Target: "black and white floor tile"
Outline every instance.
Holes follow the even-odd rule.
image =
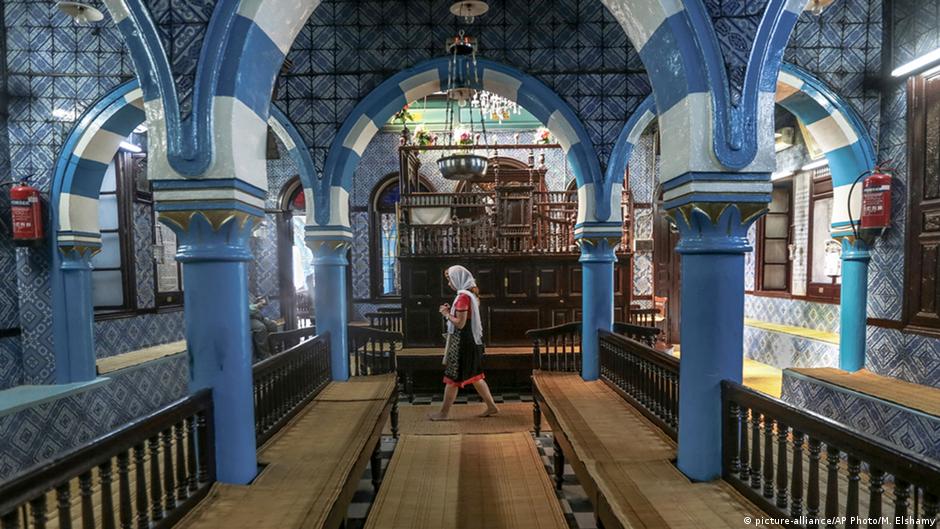
[[[565,464],[564,483],[561,491],[555,491],[570,529],[597,529],[592,506],[571,467]],[[358,486],[348,510],[347,529],[359,529],[364,527],[367,516],[375,496],[373,491],[371,469],[367,468],[360,480]],[[544,433],[535,439],[539,452],[547,473],[552,477],[553,440],[550,433]],[[384,472],[394,451],[396,440],[389,436],[383,436],[381,445],[382,467]],[[415,405],[419,406],[439,403],[443,397],[439,395],[416,395],[414,402],[409,404],[406,398],[399,406]],[[531,402],[531,395],[505,394],[493,397],[498,402]],[[474,394],[458,396],[457,404],[480,402],[479,396]]]

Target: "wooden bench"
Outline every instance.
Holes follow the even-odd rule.
[[[403,435],[389,464],[386,479],[370,511],[365,527],[369,529],[433,529],[448,528],[479,529],[566,529],[568,525],[531,436],[527,432],[481,435]]]
[[[575,365],[549,357],[550,352],[540,351],[540,365],[564,367],[564,371],[537,370],[533,372],[534,419],[536,428],[543,416],[552,428],[555,445],[553,463],[556,487],[562,488],[564,464],[568,461],[594,507],[600,528],[748,528],[744,516],[762,516],[763,512],[724,482],[692,483],[675,467],[676,445],[668,416],[672,413],[668,399],[652,396],[667,386],[669,379],[663,372],[678,365],[676,361],[642,343],[621,336],[601,332],[604,380],[588,382],[580,377],[580,354]],[[614,349],[626,347],[639,354],[618,354]]]

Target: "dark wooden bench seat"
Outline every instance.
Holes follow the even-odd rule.
[[[586,382],[576,373],[534,371],[533,376],[534,414],[537,421],[543,415],[552,428],[555,444],[555,486],[561,487],[565,461],[571,465],[595,510],[598,519],[604,528],[645,528],[714,529],[754,527],[744,523],[744,516],[762,516],[763,512],[724,482],[692,483],[674,465],[676,450],[675,442],[603,381]]]
[[[259,462],[264,466],[252,484],[243,486],[223,484],[216,484],[207,497],[178,524],[179,528],[204,529],[223,527],[227,529],[292,528],[335,528],[341,526],[361,476],[371,459],[376,462],[382,429],[397,401],[394,373],[364,377],[353,377],[347,382],[332,382],[259,450]],[[378,487],[381,470],[373,473],[373,484]]]

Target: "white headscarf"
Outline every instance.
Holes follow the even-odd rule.
[[[471,302],[471,316],[470,321],[472,334],[475,342],[479,345],[483,345],[482,336],[482,323],[480,315],[479,302],[478,298],[470,289],[477,286],[474,278],[470,272],[465,267],[458,265],[447,268],[447,275],[452,285],[456,288],[457,292],[450,309],[450,314],[456,317],[456,308],[457,300],[461,294],[467,295]],[[449,333],[456,333],[456,326],[450,321],[448,321],[447,328]]]

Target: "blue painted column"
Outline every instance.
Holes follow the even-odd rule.
[[[861,370],[865,365],[866,345],[868,266],[870,259],[869,245],[863,240],[846,237],[842,239],[842,282],[840,304],[840,353],[839,368],[849,372]]]
[[[742,381],[743,360],[744,280],[744,254],[751,250],[747,237],[747,229],[757,216],[744,220],[737,205],[708,204],[708,211],[689,205],[673,211],[680,233],[680,241],[675,250],[681,255],[681,304],[680,327],[682,337],[680,367],[678,454],[678,468],[691,479],[705,481],[716,479],[721,476],[721,380]],[[747,208],[755,213],[763,210],[764,204]]]
[[[579,242],[581,250],[582,278],[582,378],[587,381],[597,380],[599,376],[599,349],[598,330],[612,331],[614,302],[614,266],[617,259],[615,253],[617,238],[580,238]]]
[[[346,286],[346,278],[348,262],[347,253],[350,247],[350,241],[343,239],[328,240],[317,239],[308,241],[308,246],[313,250],[315,275],[314,302],[317,334],[329,332],[331,345],[331,369],[332,379],[336,381],[345,381],[349,379],[349,360],[347,340],[348,308]]]
[[[66,341],[66,347],[56,347],[56,351],[67,353],[65,358],[56,358],[56,382],[60,384],[88,381],[96,378],[96,360],[94,334],[94,310],[93,306],[91,272],[93,268],[90,261],[93,254],[100,250],[100,247],[84,246],[60,246],[60,268],[62,272],[62,288],[64,304],[65,336],[55,336]]]
[[[248,307],[249,295],[246,263],[253,258],[248,245],[251,232],[259,219],[239,211],[162,212],[159,219],[176,231],[179,243],[177,258],[183,265],[185,323],[190,365],[190,391],[195,392],[204,388],[213,390],[217,477],[220,482],[245,485],[255,477],[257,470],[252,372],[252,351]]]

